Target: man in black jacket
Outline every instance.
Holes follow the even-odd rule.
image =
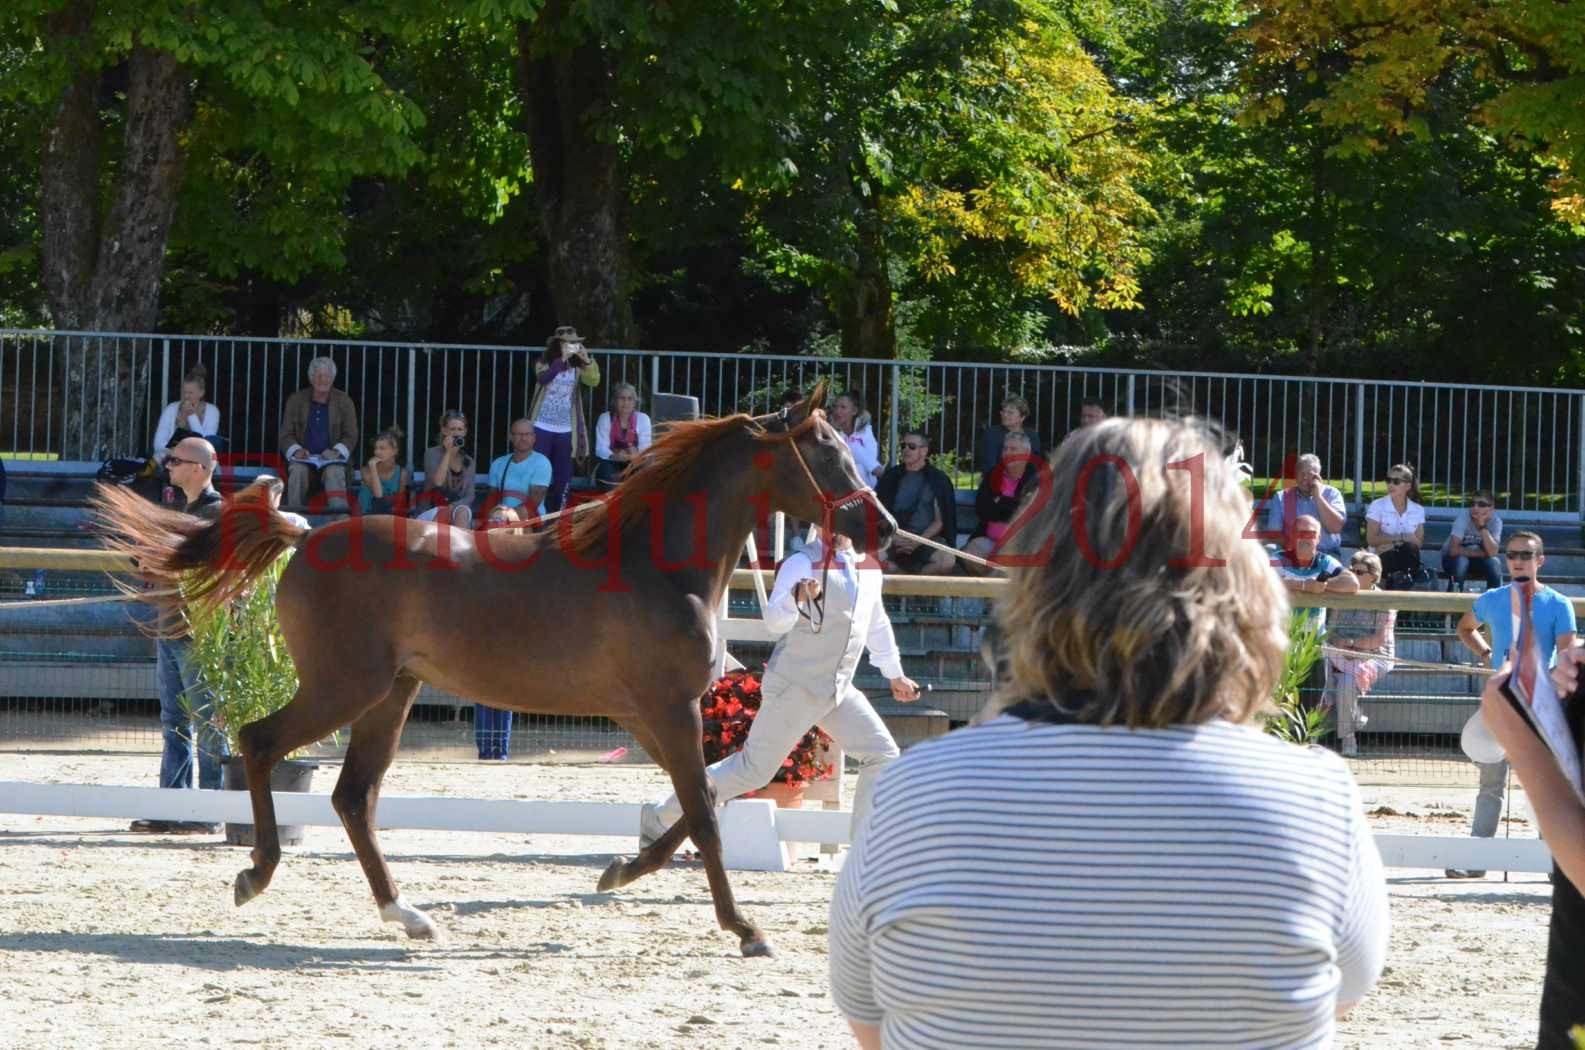
[[[226,749],[223,737],[210,718],[206,691],[197,685],[185,666],[191,639],[185,635],[177,638],[163,638],[156,640],[157,678],[164,743],[159,778],[160,788],[192,788],[196,764],[198,788],[216,790],[221,787],[221,762]],[[165,461],[171,481],[181,494],[174,509],[208,521],[218,520],[223,500],[212,484],[216,461],[215,449],[204,438],[190,437],[182,440]],[[198,834],[218,832],[218,826],[203,822],[153,820],[134,820],[131,831],[156,834]]]
[[[909,430],[902,435],[901,463],[888,469],[877,483],[876,496],[897,521],[899,528],[950,546],[955,546],[957,533],[955,491],[951,481],[945,473],[929,464],[930,445],[927,436],[919,430]],[[950,574],[955,570],[956,557],[898,534],[886,555],[884,570],[921,575]]]

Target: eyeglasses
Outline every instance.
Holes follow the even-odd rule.
[[[167,467],[186,465],[201,465],[199,461],[186,459],[173,455],[166,457],[165,463]]]
[[[905,450],[914,451],[928,448],[927,445],[915,442],[904,442],[901,447]]]
[[[1512,550],[1507,552],[1505,556],[1508,560],[1529,561],[1533,560],[1538,556],[1537,552],[1526,550]]]

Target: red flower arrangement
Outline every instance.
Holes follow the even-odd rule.
[[[729,672],[715,682],[699,699],[703,720],[703,747],[705,763],[711,764],[741,750],[762,701],[760,677],[754,672],[744,669]],[[821,760],[822,749],[830,744],[830,737],[815,726],[805,734],[784,761],[772,780],[797,786],[831,776],[833,763]]]

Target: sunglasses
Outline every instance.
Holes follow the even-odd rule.
[[[186,465],[201,465],[199,461],[186,459],[173,455],[166,457],[165,463],[167,467]]]
[[[1473,507],[1480,508],[1489,508],[1493,506],[1493,503],[1489,501],[1478,500],[1473,502]]]
[[[1533,560],[1538,556],[1537,552],[1525,550],[1513,550],[1507,552],[1505,556],[1508,560],[1529,561]]]
[[[929,447],[927,445],[915,442],[903,442],[902,445],[903,449],[911,451],[925,449]]]
[[[1390,477],[1386,479],[1388,484],[1408,484],[1411,479],[1404,477]]]

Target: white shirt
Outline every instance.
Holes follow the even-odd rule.
[[[595,453],[597,458],[607,460],[611,458],[610,436],[612,427],[611,413],[605,412],[600,415],[597,421],[595,431]],[[635,411],[633,418],[633,426],[636,431],[639,452],[647,449],[652,443],[652,427],[650,418],[644,413]]]
[[[873,431],[869,425],[865,424],[850,435],[846,435],[845,439],[859,467],[859,477],[867,485],[872,486],[876,484],[882,472],[878,455],[878,444]]]
[[[1382,497],[1372,501],[1367,510],[1367,520],[1377,522],[1383,533],[1392,537],[1413,536],[1416,529],[1424,524],[1426,519],[1423,507],[1412,500],[1408,500],[1404,511],[1400,514],[1393,504],[1390,497]]]
[[[568,367],[556,375],[548,384],[537,415],[534,421],[534,425],[548,432],[559,433],[568,433],[573,430],[572,401],[578,374],[573,368]]]
[[[220,423],[220,413],[218,407],[207,402],[200,402],[200,413],[189,415],[179,424],[177,418],[181,402],[170,402],[163,410],[158,422],[154,438],[154,456],[161,464],[172,451],[166,447],[179,425],[195,433],[208,437],[218,434]]]
[[[903,669],[891,625],[882,602],[882,572],[872,558],[868,565],[850,548],[836,551],[828,575],[827,586],[845,586],[853,609],[853,620],[857,630],[864,633],[870,662],[889,680],[903,677]],[[784,560],[778,571],[762,617],[767,629],[779,637],[797,626],[799,614],[793,591],[799,581],[806,579],[820,581],[819,561],[824,557],[821,541],[815,540]]]

